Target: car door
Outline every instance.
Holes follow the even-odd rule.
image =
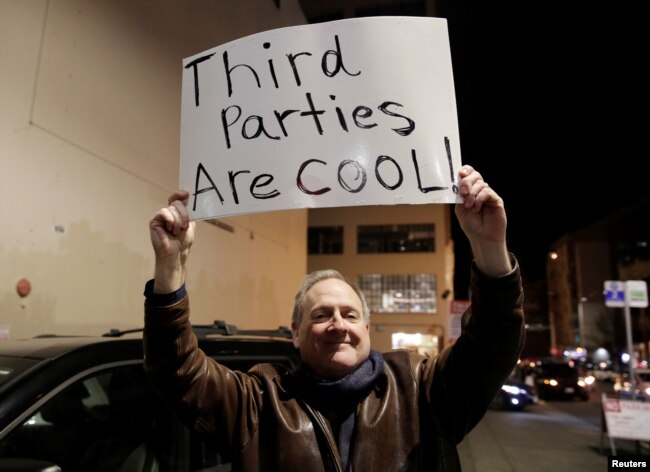
[[[230,464],[219,455],[210,439],[200,437],[184,426],[164,403],[143,372],[142,363],[138,362],[94,369],[91,373],[72,379],[46,395],[28,412],[24,420],[0,439],[0,459],[7,458],[37,459],[58,465],[64,471],[124,472],[139,471],[147,472],[170,471],[231,471]]]

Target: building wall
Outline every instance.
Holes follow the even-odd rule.
[[[589,301],[595,301],[604,302],[603,295],[603,283],[611,275],[609,246],[607,241],[575,241],[574,246],[575,268],[577,288],[577,296],[579,300],[585,298]]]
[[[565,346],[575,346],[573,319],[574,309],[574,298],[572,290],[573,277],[572,266],[572,257],[568,241],[564,239],[554,245],[552,250],[557,257],[547,259],[547,275],[549,298],[549,316],[551,328],[551,349],[563,350]]]
[[[268,29],[306,23],[296,0],[283,0],[278,8],[272,0],[249,0],[245,2],[202,1],[90,0],[8,0],[0,3],[0,148],[0,216],[0,323],[13,339],[47,332],[68,333],[93,332],[142,326],[142,287],[154,268],[146,223],[178,185],[181,67],[183,58],[239,37]],[[288,325],[293,294],[306,268],[306,210],[224,219],[233,232],[199,222],[188,275],[194,323],[223,319],[243,327]],[[22,300],[16,293],[16,283],[24,277],[31,282],[32,292]]]
[[[608,338],[613,331],[613,327],[610,310],[605,307],[603,293],[603,284],[608,278],[611,273],[609,247],[607,241],[575,241],[574,246],[575,268],[577,292],[575,301],[579,318],[578,325],[583,337],[582,344],[591,352],[599,347],[605,347],[611,350],[612,344]]]
[[[546,270],[551,349],[561,354],[565,348],[576,348],[575,334],[579,331],[579,313],[582,312],[584,323],[583,330],[588,349],[603,347],[607,349],[613,360],[617,363],[621,353],[628,351],[625,321],[622,308],[611,308],[606,306],[603,294],[605,280],[644,280],[650,284],[650,195],[646,194],[589,225],[566,233],[549,247]],[[634,344],[638,344],[636,355],[647,362],[650,343],[650,317],[645,316],[648,308],[631,310],[631,332]]]
[[[547,267],[550,312],[552,313],[556,348],[561,352],[565,349],[571,349],[579,345],[591,351],[599,347],[610,347],[607,337],[612,333],[611,313],[604,307],[603,290],[603,281],[608,279],[610,261],[608,244],[604,241],[578,240],[573,237],[565,237],[554,244],[553,251],[559,256],[554,260],[549,260]]]
[[[374,348],[381,351],[391,349],[391,334],[398,332],[432,334],[440,337],[442,344],[447,333],[449,301],[453,299],[453,243],[451,239],[450,212],[450,205],[399,205],[388,207],[349,207],[333,209],[309,209],[309,226],[344,226],[344,244],[343,255],[308,255],[308,271],[331,268],[339,271],[354,281],[362,274],[393,274],[397,275],[425,273],[436,275],[437,299],[437,314],[405,313],[372,313],[371,322],[371,337]],[[357,254],[357,226],[379,224],[414,224],[417,223],[435,223],[435,253],[366,254]],[[449,293],[447,298],[441,297],[448,289]]]

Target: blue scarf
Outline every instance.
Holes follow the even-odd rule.
[[[317,407],[334,408],[339,412],[343,412],[343,417],[338,434],[338,446],[343,465],[343,470],[347,470],[349,460],[350,446],[355,424],[356,407],[367,395],[383,372],[384,368],[384,358],[379,352],[371,350],[368,358],[358,366],[356,370],[346,376],[336,380],[325,380],[304,369],[300,370],[300,377],[305,397]]]

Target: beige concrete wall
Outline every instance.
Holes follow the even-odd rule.
[[[148,235],[147,221],[178,185],[178,165],[181,71],[181,59],[233,39],[263,30],[306,22],[296,0],[283,0],[279,10],[271,0],[224,1],[70,0],[1,0],[0,9],[0,195],[0,325],[7,326],[13,339],[46,332],[71,333],[142,326],[142,286],[152,272],[153,262]],[[306,268],[306,210],[225,219],[235,230],[231,233],[203,222],[199,224],[188,276],[195,323],[223,319],[244,327],[271,327],[288,323],[293,294]],[[16,293],[16,282],[24,277],[32,283],[32,293],[22,300]]]
[[[387,207],[382,206],[366,207],[348,207],[333,209],[313,209],[309,211],[309,226],[344,226],[344,255],[309,255],[308,260],[309,271],[331,268],[338,270],[348,277],[356,281],[359,274],[408,274],[427,273],[436,275],[437,291],[437,314],[403,313],[397,314],[373,313],[371,321],[371,336],[374,348],[383,351],[391,349],[391,337],[394,332],[421,333],[428,333],[440,336],[442,344],[447,332],[449,308],[449,300],[453,299],[453,243],[451,239],[450,210],[449,205],[399,205]],[[375,254],[357,254],[357,226],[376,224],[414,224],[417,223],[434,223],[436,250],[432,253]],[[447,289],[451,295],[445,300],[441,296]]]

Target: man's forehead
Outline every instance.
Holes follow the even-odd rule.
[[[352,287],[346,282],[339,279],[332,278],[322,280],[314,284],[307,292],[305,297],[308,302],[315,304],[324,301],[342,298],[361,304],[361,301],[359,297]]]

